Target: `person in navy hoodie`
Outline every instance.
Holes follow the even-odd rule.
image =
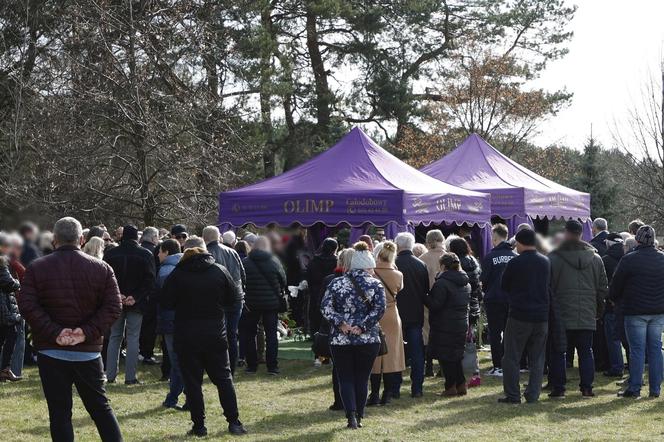
[[[491,352],[493,366],[488,375],[501,377],[503,373],[502,368],[502,359],[504,352],[503,335],[507,322],[509,307],[506,293],[501,289],[501,280],[506,267],[511,260],[517,256],[508,240],[509,233],[506,224],[497,224],[492,227],[492,242],[494,247],[485,257],[482,261],[481,281],[485,291],[484,300],[488,323]]]

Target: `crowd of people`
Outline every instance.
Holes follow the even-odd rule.
[[[486,329],[493,365],[484,375],[502,377],[504,392],[501,403],[537,402],[543,389],[555,400],[566,397],[566,370],[577,354],[582,398],[592,398],[596,370],[609,377],[623,378],[626,353],[628,376],[618,396],[639,398],[647,361],[649,397],[659,397],[664,369],[661,346],[664,327],[664,254],[658,248],[654,229],[636,219],[625,232],[610,232],[605,219],[594,219],[592,241],[582,241],[583,225],[574,219],[567,222],[563,231],[547,239],[525,223],[512,232],[502,223],[492,225],[493,249],[480,260],[465,229],[446,236],[439,230],[428,230],[424,244],[417,244],[413,234],[405,231],[388,241],[380,228],[346,248],[334,238],[325,238],[314,251],[304,228],[286,236],[275,229],[241,236],[207,225],[197,237],[179,223],[169,230],[129,225],[110,231],[102,224],[85,229],[74,218],[62,218],[50,232],[40,232],[36,224],[26,223],[16,232],[0,232],[0,381],[20,382],[24,364],[37,364],[49,412],[52,439],[73,440],[71,386],[75,385],[103,440],[122,440],[121,431],[105,392],[105,384],[119,382],[120,360],[124,358],[124,384],[139,384],[140,365],[160,365],[163,380],[169,383],[163,407],[189,412],[193,424],[189,435],[207,435],[202,387],[204,371],[215,386],[232,435],[247,433],[239,417],[233,374],[240,367],[253,376],[263,362],[270,376],[280,375],[278,356],[280,315],[288,315],[314,342],[314,365],[331,364],[334,401],[329,409],[345,411],[348,428],[361,428],[366,407],[386,405],[400,398],[404,372],[410,367],[410,397],[421,398],[426,377],[435,376],[434,361],[439,364],[443,397],[461,397],[482,384],[477,347]],[[526,370],[530,376],[522,396],[519,377]],[[158,341],[161,346],[161,362],[154,356]]]

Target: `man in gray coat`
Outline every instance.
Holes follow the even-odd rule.
[[[575,347],[579,356],[580,388],[583,397],[587,398],[594,397],[593,386],[595,367],[592,348],[593,334],[596,328],[596,320],[602,314],[604,300],[608,292],[608,282],[603,262],[593,246],[581,240],[583,228],[579,221],[569,220],[565,227],[565,238],[558,248],[549,255],[552,270],[551,285],[554,299],[559,309],[560,317],[567,334],[568,344]],[[564,389],[555,393],[560,397],[564,397]],[[566,367],[563,362],[557,367]],[[563,352],[561,358],[565,357]]]
[[[237,252],[233,249],[221,243],[220,242],[220,230],[215,226],[208,226],[203,229],[202,235],[208,251],[214,258],[217,263],[225,267],[231,275],[236,286],[241,300],[225,312],[225,316],[231,371],[234,375],[238,356],[238,330],[240,317],[242,312],[244,293],[244,288],[246,284],[246,279],[245,270],[241,260]]]

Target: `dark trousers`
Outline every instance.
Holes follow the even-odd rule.
[[[567,367],[566,362],[566,353],[563,351],[558,351],[550,338],[547,342],[547,361],[548,371],[547,380],[554,392],[565,391],[566,377],[566,371]]]
[[[308,303],[308,318],[309,334],[312,335],[320,329],[322,320],[322,316],[320,308],[320,301],[319,294],[317,293],[310,292]]]
[[[16,343],[17,333],[17,325],[10,325],[6,326],[2,325],[4,326],[0,326],[0,353],[2,354],[2,358],[0,362],[0,371],[10,367],[11,363],[11,359],[13,354]]]
[[[43,389],[49,412],[51,437],[54,442],[67,442],[74,441],[74,433],[72,423],[72,385],[74,385],[87,411],[95,423],[99,434],[102,441],[123,441],[118,423],[107,398],[103,383],[103,371],[101,357],[90,361],[82,362],[69,362],[38,354],[38,365]]]
[[[359,417],[364,417],[364,409],[367,401],[368,383],[374,361],[378,353],[380,344],[374,343],[375,344],[355,345],[331,345],[331,350],[333,362],[337,372],[340,392],[343,405],[347,416],[351,416],[356,413]]]
[[[381,378],[384,385],[384,392],[388,392],[389,396],[391,396],[394,390],[395,386],[400,378],[400,372],[391,372],[393,373],[371,374],[370,379],[371,394],[376,396],[380,394],[380,390]]]
[[[339,381],[337,373],[337,371],[334,364],[333,363],[332,372],[332,382],[334,398],[334,404],[338,405],[342,405],[343,404],[339,387]]]
[[[624,360],[622,350],[622,342],[621,338],[623,333],[617,327],[617,316],[614,312],[609,312],[604,314],[604,327],[606,343],[608,351],[608,355],[610,364],[609,368],[609,372],[614,375],[622,375],[624,368]]]
[[[421,393],[423,388],[425,363],[424,344],[422,330],[422,326],[403,326],[403,340],[407,343],[405,347],[406,358],[410,360],[410,365],[411,371],[410,375],[411,381],[411,393]],[[395,391],[399,391],[402,377],[400,376],[400,380],[395,387]]]
[[[164,379],[170,378],[171,368],[171,364],[170,357],[167,346],[165,341],[165,337],[166,336],[162,335],[161,343],[160,345],[162,352],[162,361],[160,365],[161,374]]]
[[[499,302],[486,302],[485,307],[489,330],[489,336],[492,360],[492,364],[494,368],[502,368],[502,359],[504,351],[503,340],[503,335],[507,322],[509,307],[507,303]]]
[[[231,373],[234,374],[238,358],[238,339],[239,337],[238,332],[240,320],[242,313],[242,304],[225,310],[225,321],[227,336],[229,356],[230,361]]]
[[[258,332],[258,323],[261,318],[265,332],[266,350],[265,358],[268,371],[276,370],[278,366],[277,356],[278,352],[277,327],[278,315],[277,311],[250,311],[246,309],[242,312],[244,328],[242,331],[242,338],[247,340],[245,348],[247,368],[250,370],[256,370],[258,361],[256,337]]]
[[[582,390],[592,389],[593,385],[595,369],[593,352],[592,348],[594,331],[590,330],[567,330],[567,334],[568,348],[571,347],[577,351],[579,361],[578,364],[579,368],[580,380],[579,388]]]
[[[519,383],[520,375],[520,363],[524,350],[527,350],[529,365],[529,381],[524,396],[528,402],[536,402],[539,398],[543,376],[548,330],[548,322],[531,323],[518,320],[510,317],[508,319],[504,335],[504,356],[502,362],[504,391],[507,398],[519,400],[521,396]]]
[[[462,360],[454,361],[447,361],[439,360],[445,379],[445,388],[446,390],[454,386],[461,385],[466,383],[466,379],[463,372]]]
[[[139,354],[145,358],[150,358],[154,357],[154,349],[157,335],[156,331],[157,323],[157,303],[151,300],[143,313],[143,318],[141,326],[139,341]]]
[[[212,383],[217,387],[219,398],[224,415],[229,423],[236,422],[239,417],[236,395],[232,378],[230,367],[227,342],[225,337],[213,335],[201,335],[197,333],[181,333],[176,329],[175,340],[175,347],[184,386],[187,396],[187,403],[190,408],[191,420],[196,428],[204,427],[205,417],[205,409],[202,386],[204,372],[206,372]]]

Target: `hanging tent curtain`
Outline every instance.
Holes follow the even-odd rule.
[[[330,226],[345,225],[361,229],[369,225],[402,227],[443,222],[484,226],[490,222],[491,199],[488,194],[464,189],[439,181],[409,166],[379,146],[358,128],[354,128],[335,145],[309,161],[280,175],[246,187],[220,194],[219,226],[229,228],[252,224],[261,227],[270,225],[289,226],[295,224],[309,227],[318,223]]]
[[[531,171],[504,155],[476,134],[472,134],[451,152],[442,158],[422,168],[421,171],[440,180],[466,189],[490,193],[492,198],[491,215],[496,215],[506,220],[512,233],[521,222],[532,224],[532,220],[538,217],[550,219],[578,219],[584,223],[584,238],[589,240],[588,223],[590,216],[590,195],[561,185],[545,178]]]

